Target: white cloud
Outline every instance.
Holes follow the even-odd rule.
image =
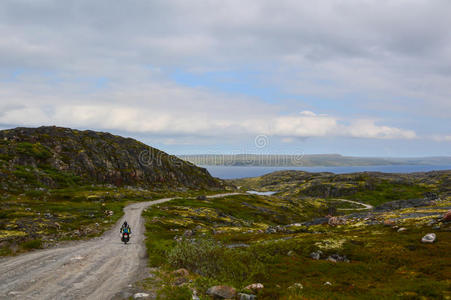
[[[412,130],[406,130],[398,128],[386,126],[380,126],[376,125],[374,121],[370,120],[357,120],[352,122],[350,126],[345,129],[346,133],[353,137],[364,138],[394,139],[411,139],[416,138],[416,133]]]
[[[434,135],[430,137],[432,138],[431,139],[435,141],[442,142],[451,142],[451,135]]]
[[[365,138],[386,138],[410,139],[416,137],[414,132],[393,127],[376,125],[372,120],[344,120],[340,118],[308,111],[287,115],[280,115],[277,105],[263,104],[251,98],[228,98],[224,95],[219,95],[200,89],[171,86],[146,85],[139,88],[139,92],[134,92],[135,88],[127,90],[122,87],[117,90],[111,87],[106,91],[95,94],[96,101],[78,100],[79,95],[69,95],[63,103],[45,95],[34,94],[32,90],[27,92],[34,95],[33,102],[29,102],[28,94],[24,92],[14,106],[4,106],[0,115],[0,124],[16,124],[29,126],[52,125],[122,131],[171,137],[178,136],[222,137],[226,138],[264,134],[278,136],[288,140],[295,137],[312,137],[343,136]],[[8,93],[5,89],[2,96],[7,97]],[[345,121],[351,125],[344,125]]]

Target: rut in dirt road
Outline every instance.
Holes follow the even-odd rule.
[[[40,251],[0,260],[0,299],[110,299],[133,282],[141,268],[145,268],[146,264],[144,240],[144,225],[141,216],[143,209],[151,205],[169,201],[175,198],[165,198],[160,200],[138,203],[127,206],[124,210],[125,214],[115,225],[112,229],[100,237],[84,242],[69,246],[64,246]],[[124,245],[120,240],[119,228],[125,219],[132,227],[132,236],[128,245]],[[235,194],[234,193],[209,196],[209,198]]]

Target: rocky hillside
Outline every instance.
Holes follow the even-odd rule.
[[[196,188],[200,189],[221,187],[221,182],[210,175],[206,169],[197,167],[189,163],[130,138],[125,138],[107,133],[91,131],[81,131],[67,128],[53,127],[40,127],[38,128],[18,128],[0,131],[0,188],[4,190],[19,191],[39,187],[62,187],[81,184],[110,184],[118,186],[137,186],[161,188],[175,187]]]
[[[278,171],[259,177],[230,180],[233,185],[240,186],[244,190],[249,189],[263,191],[278,191],[277,195],[293,199],[320,198],[324,199],[341,198],[353,200],[371,204],[375,206],[380,205],[386,202],[422,198],[426,197],[431,198],[440,197],[445,198],[451,195],[451,171],[437,171],[422,173],[398,174],[371,172],[366,172],[346,174],[320,173],[312,173],[300,171]]]

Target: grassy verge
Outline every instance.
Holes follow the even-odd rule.
[[[441,229],[429,227],[425,219],[412,219],[398,225],[408,227],[406,231],[399,232],[391,226],[377,225],[367,225],[359,219],[347,224],[333,227],[328,225],[294,226],[288,230],[267,230],[272,228],[305,219],[305,208],[297,207],[277,198],[248,195],[240,195],[208,200],[197,200],[181,199],[149,208],[145,213],[147,234],[146,242],[151,266],[159,266],[165,275],[178,268],[189,269],[191,282],[184,285],[170,285],[172,278],[168,277],[162,299],[168,299],[164,294],[182,296],[187,287],[197,290],[202,299],[208,299],[205,295],[206,289],[212,285],[223,284],[231,285],[241,291],[249,284],[259,282],[266,287],[257,295],[261,299],[450,299],[451,293],[451,237],[450,225],[442,224]],[[323,258],[336,254],[347,257],[351,262],[332,262],[325,259],[316,260],[310,259],[310,253],[321,249]],[[421,237],[428,232],[437,232],[438,242],[433,244],[421,244]],[[392,218],[395,213],[391,212],[386,216],[381,214],[379,218]],[[449,200],[440,208],[445,211],[451,204]],[[302,289],[296,283],[302,284]]]

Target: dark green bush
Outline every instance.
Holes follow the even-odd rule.
[[[184,240],[179,243],[168,252],[168,262],[172,267],[179,268],[186,268],[196,273],[209,278],[238,287],[252,283],[254,279],[264,274],[264,263],[257,259],[253,250],[247,249],[228,249],[223,247],[211,239],[201,239],[195,242]]]
[[[42,241],[39,239],[34,239],[36,240],[31,240],[27,241],[22,244],[23,248],[28,250],[35,249],[40,249],[42,246]]]
[[[52,155],[48,148],[39,143],[31,144],[33,143],[26,142],[22,142],[17,144],[16,148],[18,152],[22,154],[29,155],[38,159],[46,159],[51,157]]]
[[[176,268],[186,268],[194,272],[204,276],[211,276],[217,274],[220,269],[220,261],[222,249],[221,246],[214,241],[209,239],[203,239],[194,243],[188,240],[184,240],[180,242],[168,252],[168,263]]]
[[[192,293],[190,289],[188,287],[184,286],[167,286],[158,291],[157,298],[159,300],[191,300],[192,298]]]

